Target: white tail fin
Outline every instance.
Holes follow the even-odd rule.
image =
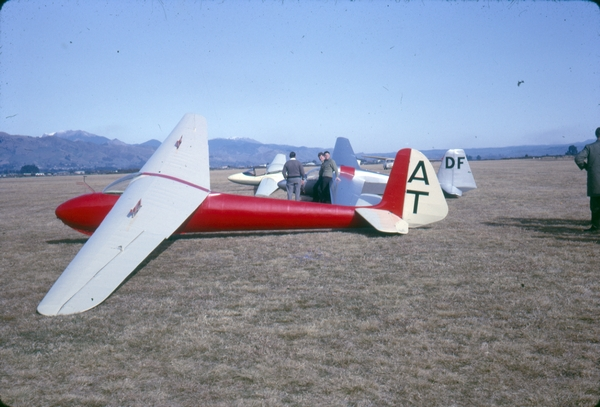
[[[438,171],[438,179],[442,189],[449,197],[457,197],[470,190],[478,188],[477,187],[473,176],[464,150],[460,149],[450,149],[445,153]]]
[[[338,166],[344,165],[359,170],[361,169],[356,156],[351,145],[350,141],[346,138],[342,137],[337,137],[333,152],[332,158]]]
[[[268,166],[265,173],[269,174],[279,172],[281,172],[287,160],[285,154],[277,154],[273,160]]]

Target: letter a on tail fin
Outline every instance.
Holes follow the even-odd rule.
[[[206,120],[200,116],[187,114],[142,168],[139,176],[133,180],[97,229],[58,279],[38,306],[38,313],[45,315],[73,314],[85,311],[103,302],[158,245],[180,227],[209,193],[210,182]]]
[[[473,175],[464,150],[460,149],[450,149],[445,154],[442,160],[437,176],[444,193],[449,197],[457,197],[470,190],[477,188]]]
[[[410,228],[423,226],[444,219],[448,212],[448,207],[433,167],[429,161],[420,151],[412,149],[403,149],[398,152],[381,202],[375,208],[388,210],[404,220]]]

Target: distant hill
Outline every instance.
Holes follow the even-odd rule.
[[[127,143],[122,142],[117,139],[111,140],[105,137],[97,135],[80,130],[66,130],[68,131],[63,131],[51,133],[47,133],[41,136],[44,137],[56,137],[67,140],[71,141],[75,141],[86,142],[95,144],[99,145],[114,144],[120,145],[124,145]]]
[[[151,140],[145,142],[138,145],[140,146],[151,147],[149,148],[157,149],[161,144],[161,142],[155,139],[151,139]]]
[[[15,135],[0,132],[0,173],[17,172],[25,165],[36,165],[41,171],[48,172],[83,170],[93,171],[134,170],[141,168],[161,143],[157,140],[150,140],[141,144],[130,145],[116,139],[112,140],[80,130],[72,130],[48,134],[38,137]],[[315,160],[318,152],[328,149],[332,152],[333,147],[312,147],[271,144],[263,144],[255,140],[245,138],[209,140],[210,165],[213,169],[227,166],[244,168],[269,164],[277,153],[287,154],[291,151],[295,151],[300,161],[306,162]],[[519,146],[492,148],[464,149],[470,159],[496,159],[564,155],[570,145],[575,145],[579,151],[593,139],[584,142],[557,145]],[[441,159],[445,150],[423,150],[428,159]],[[367,154],[391,157],[395,156],[395,152]],[[355,153],[359,158],[365,153]]]
[[[596,140],[588,140],[586,141],[566,144],[546,145],[537,145],[515,146],[488,148],[463,148],[469,158],[474,160],[478,159],[487,160],[505,159],[512,158],[536,157],[549,156],[560,156],[565,155],[571,145],[575,145],[580,152],[586,144],[594,142]],[[425,156],[431,160],[437,160],[441,159],[447,150],[445,149],[433,149],[429,150],[421,150]],[[387,153],[369,153],[369,155],[378,155],[384,157],[395,157],[395,152],[389,152]],[[453,148],[461,148],[459,145]],[[362,155],[357,153],[359,158]]]
[[[271,162],[276,154],[282,153],[287,155],[292,151],[296,152],[297,159],[304,162],[313,161],[317,159],[317,155],[319,151],[323,151],[323,148],[300,147],[287,145],[263,144],[255,140],[249,139],[226,139],[218,138],[209,140],[209,158],[211,167],[215,168],[224,166],[243,167],[249,167],[267,164]]]
[[[22,166],[31,164],[35,165],[44,172],[59,171],[69,171],[85,169],[94,170],[114,170],[119,169],[123,170],[140,168],[154,152],[155,148],[138,145],[129,145],[125,143],[108,140],[105,144],[98,144],[99,138],[93,137],[92,141],[72,140],[54,136],[33,137],[9,135],[0,131],[0,172],[18,172]]]
[[[100,145],[129,145],[117,139],[110,139],[80,130],[68,130],[57,132],[44,134],[42,137],[58,137],[66,140],[87,142]],[[157,140],[153,139],[140,144],[133,144],[156,149],[162,143]]]

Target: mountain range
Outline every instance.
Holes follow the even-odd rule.
[[[40,137],[11,135],[0,131],[0,173],[18,172],[24,165],[35,165],[43,172],[73,171],[78,170],[96,171],[135,170],[141,167],[161,143],[157,140],[150,140],[141,144],[128,144],[116,139],[111,140],[105,137],[78,130],[70,130],[46,134]],[[298,159],[304,162],[315,161],[318,152],[328,149],[332,152],[333,147],[310,147],[273,144],[264,144],[248,138],[228,139],[219,138],[209,140],[210,168],[233,167],[245,168],[267,164],[279,153],[287,154],[291,151],[295,151]],[[470,159],[497,159],[565,155],[570,145],[575,145],[579,151],[592,140],[570,144],[464,149]],[[429,159],[440,159],[446,150],[422,150]],[[367,153],[371,155],[394,157],[396,152]],[[356,153],[359,158],[366,153]]]

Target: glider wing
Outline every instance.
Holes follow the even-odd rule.
[[[355,176],[355,169],[352,167],[342,165],[340,168],[340,180],[335,180],[331,188],[331,198],[333,204],[348,206],[355,206],[359,199],[365,182],[363,178]]]
[[[206,121],[202,116],[187,114],[180,122],[140,171],[140,176],[132,181],[99,227],[64,271],[38,306],[38,313],[45,315],[71,314],[85,311],[96,306],[105,300],[161,242],[168,238],[197,208],[209,193],[210,183]]]

